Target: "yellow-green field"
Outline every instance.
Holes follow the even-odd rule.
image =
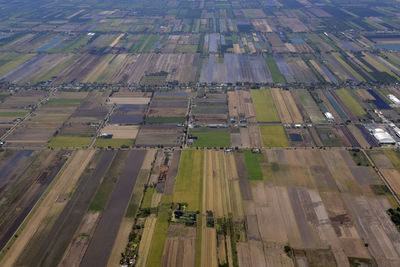
[[[400,170],[400,154],[397,152],[390,150],[385,150],[384,153],[390,160],[395,168],[399,170]]]
[[[18,66],[35,56],[37,54],[32,53],[28,54],[23,54],[9,53],[11,54],[6,54],[1,57],[0,59],[5,61],[8,62],[0,66],[0,76],[2,76],[6,74]]]
[[[204,152],[196,150],[187,150],[182,152],[182,155],[180,161],[179,169],[176,181],[174,195],[173,200],[175,203],[180,202],[184,202],[188,204],[188,209],[192,211],[196,211],[201,209],[201,202],[203,170],[204,158]]]
[[[252,97],[256,113],[257,119],[260,122],[280,122],[279,116],[277,111],[275,107],[273,99],[269,90],[265,89],[261,90],[251,90]]]
[[[265,147],[284,147],[288,146],[288,142],[283,126],[279,125],[260,125],[260,130],[264,146]]]
[[[349,92],[344,89],[340,89],[335,91],[340,98],[355,116],[360,117],[366,114],[366,112],[351,95]]]
[[[59,147],[74,148],[87,147],[91,139],[90,137],[67,136],[57,136],[52,139],[48,145],[50,147]]]
[[[332,54],[338,62],[344,66],[346,70],[350,72],[355,78],[361,82],[363,82],[366,80],[350,66],[343,60],[339,53],[332,53]]]

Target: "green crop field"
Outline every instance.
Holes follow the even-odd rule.
[[[275,83],[284,83],[286,82],[284,77],[281,73],[273,57],[271,56],[269,56],[265,58],[265,61],[270,71],[271,75],[272,78]]]
[[[97,138],[95,143],[94,144],[95,147],[101,147],[105,148],[109,147],[114,148],[128,147],[132,147],[134,143],[134,139],[111,139],[101,138]]]
[[[147,208],[151,208],[152,198],[155,191],[155,188],[153,187],[148,187],[146,190],[141,207],[143,209]]]
[[[244,153],[245,162],[248,174],[248,178],[251,180],[263,180],[263,178],[260,166],[260,160],[262,157],[262,155],[253,153],[249,150],[245,150]]]
[[[335,91],[338,95],[340,98],[351,111],[354,115],[358,117],[363,117],[361,116],[366,115],[366,111],[361,107],[355,99],[351,96],[349,92],[344,89],[340,89]]]
[[[318,122],[318,123],[322,122],[326,122],[326,120],[319,108],[308,91],[304,89],[303,89],[296,90],[297,93],[301,102],[310,118],[312,122]]]
[[[54,99],[50,99],[44,106],[45,107],[65,107],[74,106],[79,104],[83,102],[85,100],[81,99],[65,98],[52,98]]]
[[[260,125],[260,130],[264,146],[265,147],[284,147],[288,146],[288,142],[283,126],[279,125]]]
[[[170,203],[168,203],[169,197],[164,196],[162,202],[161,206],[160,206],[157,218],[157,222],[155,228],[147,262],[146,266],[162,266],[162,258],[165,244],[166,236],[169,225],[169,221],[170,217],[169,212]]]
[[[190,133],[198,138],[194,140],[194,142],[192,146],[197,147],[231,147],[231,142],[230,133],[227,131],[212,131],[210,132],[194,132]]]
[[[324,127],[316,127],[316,130],[320,138],[324,145],[324,146],[331,147],[339,147],[341,146],[341,142],[332,129]]]
[[[178,173],[176,180],[174,194],[173,198],[173,202],[184,202],[188,204],[188,210],[196,211],[201,209],[202,189],[201,191],[202,186],[204,158],[204,152],[200,150],[186,150],[182,152]]]
[[[27,114],[29,113],[26,111],[6,111],[4,112],[0,112],[0,117],[23,117]]]
[[[176,49],[175,50],[176,53],[196,53],[197,51],[197,45],[177,45]]]
[[[66,136],[57,136],[53,138],[52,139],[48,145],[50,147],[61,147],[72,148],[77,147],[75,148],[83,147],[87,147],[91,139],[90,137],[67,136]]]
[[[264,89],[262,90],[251,90],[252,97],[257,117],[258,122],[280,122],[279,116],[274,104],[271,94],[269,90]]]

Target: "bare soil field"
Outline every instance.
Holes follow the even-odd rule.
[[[312,136],[310,133],[308,128],[285,128],[285,131],[288,136],[289,144],[290,147],[311,147],[315,146]]]
[[[395,248],[400,234],[394,230],[394,226],[385,212],[390,205],[386,197],[373,195],[368,185],[381,183],[368,167],[356,166],[347,150],[325,151],[317,151],[304,149],[296,150],[266,150],[265,157],[267,169],[262,170],[267,180],[263,181],[251,181],[251,198],[244,203],[245,207],[248,242],[238,243],[238,260],[245,265],[254,266],[253,258],[260,262],[265,261],[272,266],[293,266],[294,262],[283,252],[283,245],[288,244],[295,249],[295,262],[301,266],[312,266],[315,262],[324,261],[325,266],[349,266],[348,257],[362,258],[370,262],[373,256],[377,262],[386,266],[396,266],[399,255]],[[261,253],[265,258],[257,255],[257,246],[261,246]],[[368,247],[364,246],[365,238],[368,238]],[[389,251],[379,250],[386,246]],[[371,226],[366,226],[369,220]],[[365,226],[371,230],[366,231]],[[364,209],[359,205],[365,205]]]
[[[282,90],[278,88],[271,88],[271,94],[274,100],[275,105],[279,114],[280,118],[283,123],[302,123],[303,121],[302,117],[292,96],[290,92],[291,91]]]
[[[26,91],[19,91],[19,92],[10,96],[5,99],[5,101],[0,104],[0,107],[5,109],[9,108],[14,109],[27,109],[32,105],[37,104],[41,98],[42,98],[47,94],[43,91],[34,91],[38,93],[34,94],[30,94]]]
[[[162,261],[162,266],[174,267],[175,266],[195,266],[196,244],[196,227],[187,227],[182,224],[170,224],[168,229],[167,236],[165,243],[163,256]]]
[[[213,83],[211,82],[225,83],[232,82],[230,83],[241,82],[258,82],[260,83],[273,82],[271,76],[270,72],[263,58],[256,56],[249,56],[241,54],[224,54],[224,59],[221,60],[213,55],[209,57],[207,62],[203,63],[202,66],[200,78],[200,82]]]
[[[161,72],[161,71],[168,72],[166,80],[171,81],[177,80],[183,82],[193,81],[197,70],[198,58],[198,54],[143,54],[135,55],[119,54],[103,72],[99,77],[99,81],[110,82],[140,82],[143,76]]]
[[[150,117],[184,117],[187,115],[188,111],[188,99],[175,99],[171,97],[172,98],[165,98],[157,99],[157,98],[152,101],[149,108],[148,115]]]
[[[229,91],[228,94],[228,98],[229,116],[232,117],[236,117],[245,118],[249,122],[257,122],[257,120],[252,100],[251,94],[249,91],[241,90],[236,90],[234,91]]]
[[[160,145],[171,146],[179,146],[179,139],[182,135],[180,128],[173,124],[158,124],[154,125],[146,125],[142,126],[137,137],[135,144],[143,146],[156,146]]]
[[[127,125],[121,126],[113,125],[109,125],[104,127],[101,131],[102,134],[112,134],[114,139],[135,139],[137,135],[139,130],[139,126],[133,126]]]
[[[140,105],[124,104],[122,105],[118,105],[114,110],[110,118],[109,124],[117,124],[134,125],[139,124],[142,122],[147,106],[148,105]]]
[[[132,97],[122,96],[120,97],[114,96],[109,98],[109,103],[112,104],[131,104],[144,105],[149,103],[150,102],[150,98],[148,97]]]
[[[173,153],[171,165],[168,170],[165,186],[164,193],[166,195],[173,195],[174,186],[176,177],[178,172],[181,154],[181,150],[177,150]]]
[[[262,147],[263,145],[262,139],[259,127],[258,125],[249,125],[247,128],[250,141],[250,146],[253,147]]]
[[[83,219],[76,232],[69,246],[66,250],[62,259],[58,266],[63,267],[68,267],[72,266],[77,267],[79,266],[82,259],[92,236],[97,223],[98,223],[100,216],[100,212],[92,212],[84,215]]]
[[[144,229],[141,240],[139,250],[138,256],[139,258],[137,262],[137,266],[141,267],[145,267],[148,256],[150,249],[157,220],[157,217],[153,215],[149,215],[151,216],[147,217],[144,225]]]
[[[360,145],[361,147],[365,148],[369,148],[370,146],[370,145],[366,139],[364,137],[360,130],[356,126],[352,125],[347,125],[347,127],[351,133]]]

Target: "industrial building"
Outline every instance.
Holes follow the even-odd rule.
[[[396,142],[391,135],[387,132],[380,128],[375,128],[370,130],[371,133],[381,146],[382,145],[392,145],[396,144]]]

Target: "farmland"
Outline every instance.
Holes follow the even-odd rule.
[[[230,138],[230,134],[228,131],[224,130],[217,130],[211,129],[200,128],[190,131],[191,136],[194,138],[193,145],[195,147],[230,147],[231,145]]]
[[[257,120],[260,122],[275,122],[280,121],[270,92],[269,90],[253,90],[251,91],[254,104],[254,106],[257,116]]]
[[[262,125],[264,126],[260,126],[260,130],[263,143],[264,147],[283,147],[288,145],[287,139],[286,135],[282,126],[268,126]]]
[[[206,266],[223,264],[243,266],[247,260],[274,265],[294,265],[304,261],[311,265],[316,261],[337,266],[355,261],[398,264],[396,245],[398,232],[385,210],[397,205],[391,190],[399,195],[400,187],[396,181],[400,161],[396,151],[370,148],[370,141],[360,124],[329,124],[321,114],[325,106],[350,118],[354,116],[366,117],[370,103],[362,101],[359,93],[345,89],[321,91],[285,90],[276,87],[250,90],[242,88],[225,92],[216,89],[197,92],[181,91],[148,93],[139,91],[99,92],[57,92],[35,109],[25,111],[25,107],[42,99],[30,97],[28,92],[5,96],[3,112],[4,117],[33,117],[18,124],[33,123],[38,126],[51,121],[59,126],[41,149],[16,150],[11,141],[0,154],[0,173],[7,182],[6,193],[17,189],[15,197],[8,200],[27,208],[8,213],[0,223],[4,226],[2,264],[17,265],[26,262],[33,266],[78,265],[86,266],[124,263],[135,257],[139,266],[179,265],[197,265]],[[21,195],[20,182],[32,193]],[[33,186],[36,180],[30,177],[41,177],[45,183]],[[381,247],[389,247],[393,254],[386,256]],[[16,170],[7,168],[10,164],[19,166]],[[379,231],[372,231],[371,221]],[[39,204],[32,207],[30,199]],[[92,128],[83,127],[90,121]],[[51,238],[56,232],[59,238]],[[19,238],[13,237],[16,230]]]
[[[136,266],[219,267],[298,266],[302,267],[331,266],[349,267],[400,266],[400,9],[397,1],[310,1],[306,0],[230,1],[121,1],[103,1],[93,0],[67,1],[22,0],[0,2],[0,266]]]

